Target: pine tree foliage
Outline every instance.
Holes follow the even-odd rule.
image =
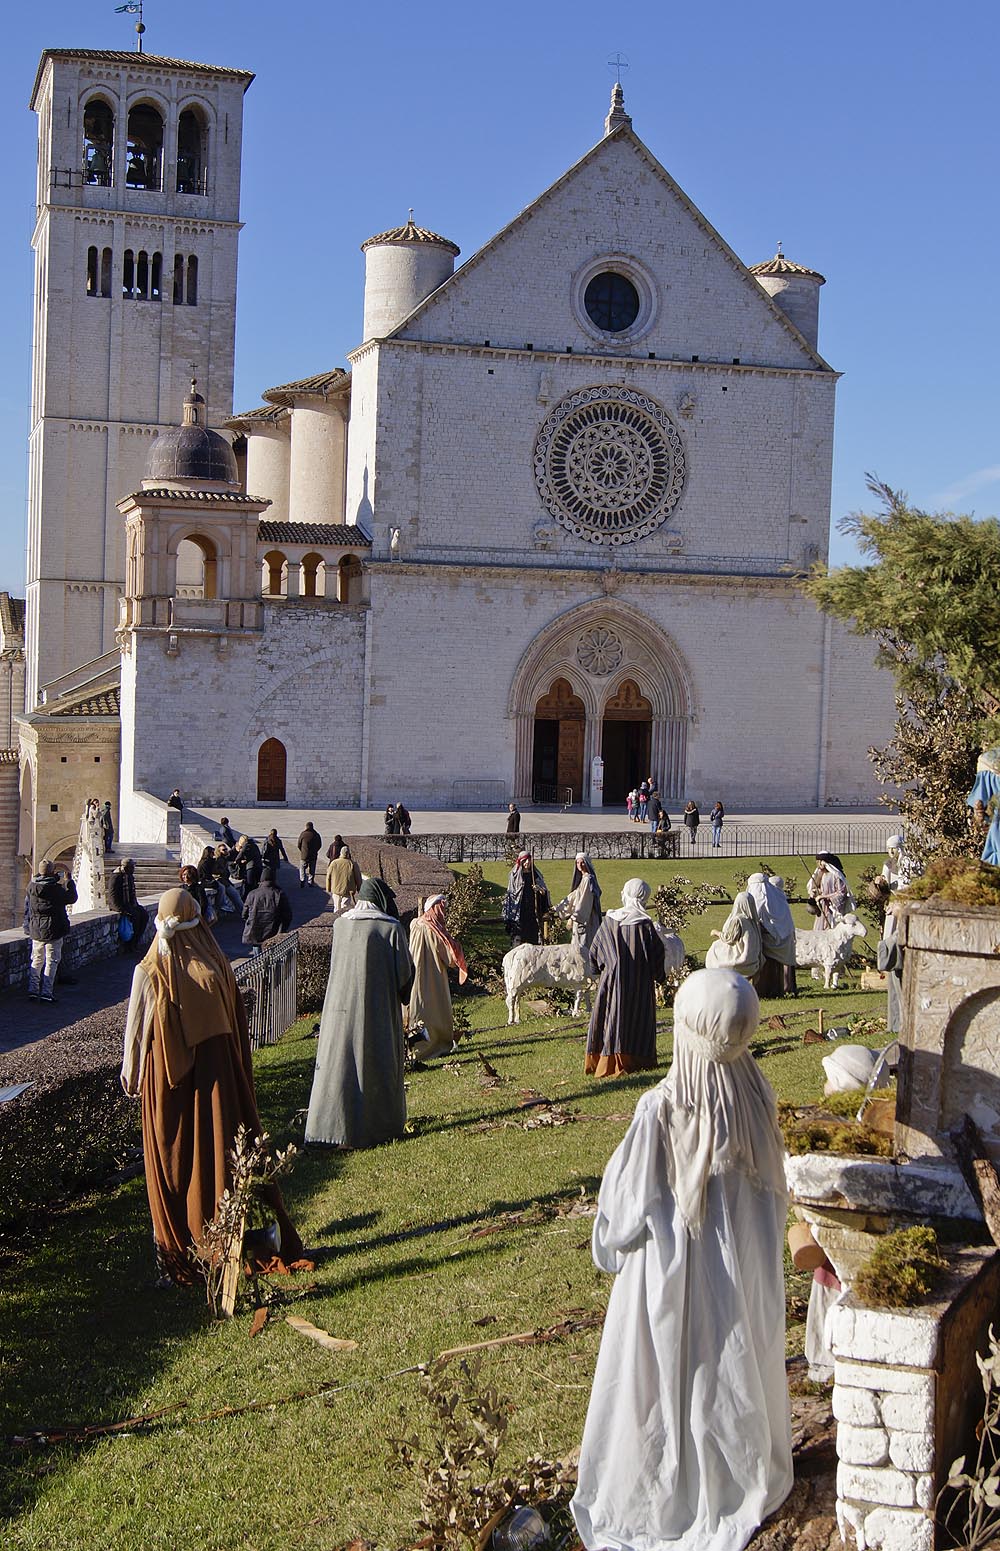
[[[908,505],[905,495],[869,475],[868,487],[882,504],[881,512],[852,514],[839,527],[853,537],[869,565],[815,569],[802,585],[819,608],[876,640],[879,663],[893,673],[897,688],[894,737],[886,747],[868,752],[886,791],[880,801],[899,810],[907,831],[909,849],[924,858],[937,851],[958,855],[977,855],[982,841],[972,828],[965,799],[974,782],[979,752],[1000,740],[1000,521],[930,514]]]

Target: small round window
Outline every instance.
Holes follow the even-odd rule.
[[[593,325],[604,332],[619,333],[632,327],[640,313],[640,297],[634,285],[622,274],[612,271],[604,271],[595,276],[588,284],[584,296],[584,308]]]

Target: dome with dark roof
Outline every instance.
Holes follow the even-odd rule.
[[[226,438],[204,426],[205,402],[192,381],[192,390],[185,399],[182,425],[159,433],[152,443],[145,468],[144,483],[165,484],[180,480],[193,483],[222,483],[233,486],[240,484],[235,453]]]

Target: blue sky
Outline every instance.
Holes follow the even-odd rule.
[[[1000,509],[998,241],[996,71],[1000,8],[986,0],[956,0],[948,7],[919,0],[846,0],[821,8],[719,0],[711,6],[510,0],[502,7],[384,2],[362,6],[304,0],[284,8],[256,0],[147,0],[147,50],[257,71],[247,97],[235,408],[252,408],[264,387],[338,365],[360,338],[364,238],[416,212],[416,219],[458,242],[465,258],[599,139],[612,77],[606,62],[618,50],[631,62],[623,81],[636,132],[748,264],[770,257],[780,237],[788,256],[822,271],[820,351],[844,376],[839,388],[832,518],[866,505],[864,474],[870,468],[922,506],[994,514]],[[9,96],[4,161],[9,206],[0,258],[4,351],[0,388],[0,588],[22,589],[36,121],[25,107],[42,47],[133,47],[132,18],[115,16],[113,0],[49,0],[45,7],[13,6],[4,13]],[[834,534],[834,559],[851,554]]]

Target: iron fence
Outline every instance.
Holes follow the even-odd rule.
[[[461,810],[473,808],[492,809],[507,807],[507,784],[505,780],[489,779],[464,779],[452,781],[452,805],[454,809]]]
[[[889,836],[898,831],[898,823],[756,826],[728,820],[721,832],[718,846],[713,846],[710,826],[702,823],[693,842],[687,829],[675,827],[666,835],[653,836],[646,825],[633,824],[620,831],[575,831],[531,832],[512,837],[498,832],[478,833],[420,834],[407,837],[407,848],[449,864],[477,861],[512,861],[518,850],[527,848],[540,860],[571,860],[582,850],[595,859],[619,860],[746,858],[750,860],[799,855],[809,866],[818,851],[829,851],[839,855],[883,853]]]
[[[293,932],[264,945],[258,954],[233,966],[235,975],[246,1004],[252,1049],[275,1043],[297,1018],[297,988],[298,934]]]

